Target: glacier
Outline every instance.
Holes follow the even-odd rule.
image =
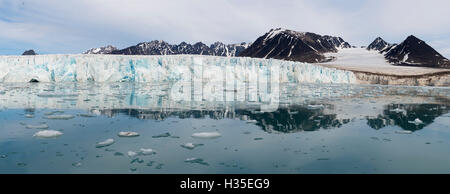
[[[272,81],[280,82],[323,83],[357,83],[355,75],[350,71],[330,68],[312,64],[280,60],[272,59],[261,59],[245,57],[227,57],[192,55],[154,55],[150,56],[122,55],[97,55],[73,54],[63,55],[12,56],[0,56],[0,82],[28,82],[33,79],[43,82],[139,82],[186,81],[196,78],[206,80],[215,79],[216,75],[222,78],[231,78],[243,81],[258,79],[255,75],[271,75]]]

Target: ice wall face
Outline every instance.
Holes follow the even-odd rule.
[[[193,78],[204,80],[223,78],[231,78],[242,81],[253,81],[263,79],[270,79],[277,82],[337,83],[356,83],[356,78],[353,72],[323,67],[311,64],[270,59],[259,59],[244,57],[228,57],[185,55],[163,56],[127,56],[105,55],[38,55],[36,56],[0,56],[0,82],[28,82],[33,79],[43,82],[120,82],[124,81],[135,82],[187,81]]]

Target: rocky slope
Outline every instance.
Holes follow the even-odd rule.
[[[257,39],[249,48],[241,52],[239,56],[244,56],[260,58],[270,58],[281,59],[304,62],[322,62],[331,60],[330,58],[326,58],[322,53],[331,52],[337,52],[337,48],[351,48],[351,45],[339,37],[327,36],[328,35],[322,36],[314,33],[306,32],[300,32],[279,28],[273,29]]]
[[[390,44],[385,41],[380,37],[377,37],[367,48],[367,50],[372,50],[381,51],[391,46],[391,44]]]
[[[426,67],[445,68],[450,68],[450,61],[437,52],[437,51],[423,41],[412,35],[406,38],[400,45],[396,45],[391,48],[385,53],[385,57],[389,62],[397,65],[418,66]]]

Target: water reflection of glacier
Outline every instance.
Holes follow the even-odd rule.
[[[212,93],[208,92],[209,97],[214,96],[214,98],[205,98],[205,90],[193,88],[184,94],[189,98],[179,98],[180,93],[173,93],[174,83],[170,82],[165,82],[157,84],[130,83],[80,83],[4,84],[0,85],[0,106],[4,108],[13,109],[19,108],[31,112],[35,109],[84,109],[92,113],[106,115],[111,117],[119,113],[142,119],[163,120],[170,117],[189,118],[239,119],[259,126],[266,132],[283,132],[312,131],[339,127],[356,119],[367,119],[367,123],[371,128],[378,129],[391,125],[397,125],[406,130],[418,130],[433,122],[435,118],[448,113],[450,90],[445,88],[415,87],[396,87],[331,84],[327,85],[307,84],[281,84],[275,101],[264,99],[257,86],[245,85],[242,90],[222,90]],[[419,118],[424,123],[417,125],[410,122]],[[272,105],[272,109],[267,109],[267,105]],[[191,84],[183,82],[182,86]]]

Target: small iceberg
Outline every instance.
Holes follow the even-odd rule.
[[[34,134],[33,137],[48,138],[52,138],[57,137],[63,135],[63,133],[59,131],[53,130],[43,130],[41,131],[40,131]]]
[[[417,118],[413,121],[408,121],[408,123],[411,123],[417,125],[424,124],[423,121],[422,121],[418,118]]]
[[[40,124],[38,125],[26,125],[26,128],[31,129],[47,129],[50,127],[46,124]]]
[[[181,147],[192,150],[193,149],[199,146],[203,146],[205,144],[200,144],[188,143],[184,143],[186,144],[182,144]]]
[[[321,109],[325,107],[322,105],[307,105],[307,109]]]
[[[104,141],[100,142],[99,141],[96,145],[96,148],[100,148],[112,145],[115,141],[113,140],[115,139],[111,139],[111,138]]]
[[[140,135],[136,132],[128,131],[124,131],[126,132],[119,132],[118,135],[120,137],[136,137]]]
[[[25,114],[25,117],[28,118],[34,118],[34,115],[32,114]]]
[[[212,139],[221,137],[221,134],[218,132],[198,132],[200,133],[195,133],[191,135],[193,138],[206,139]]]
[[[413,132],[409,130],[397,130],[399,131],[395,131],[395,133],[400,134],[410,134]]]
[[[154,150],[149,148],[150,149],[141,148],[139,154],[142,155],[151,155],[156,153]]]
[[[44,118],[49,119],[62,120],[66,120],[71,119],[76,117],[72,115],[46,115],[48,116],[44,116]]]
[[[134,157],[138,155],[138,153],[133,151],[128,151],[127,154],[129,157]]]

